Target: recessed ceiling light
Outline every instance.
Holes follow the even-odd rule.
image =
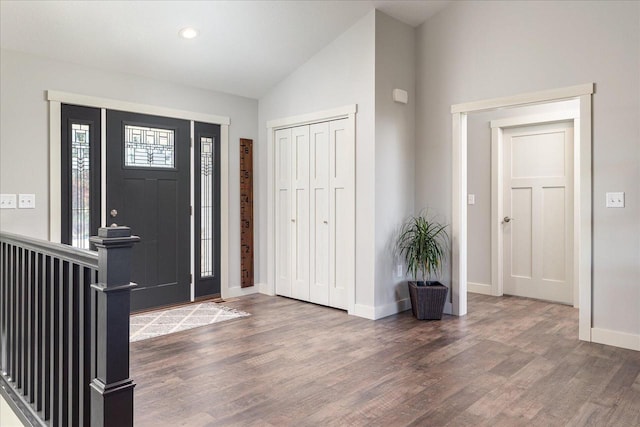
[[[194,28],[190,27],[182,28],[179,32],[180,37],[184,38],[185,39],[192,39],[198,36],[199,34],[198,30]]]

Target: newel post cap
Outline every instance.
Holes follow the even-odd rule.
[[[90,237],[90,241],[98,246],[121,246],[128,245],[130,246],[140,241],[140,237],[131,235],[131,228],[124,226],[113,226],[109,227],[102,227],[98,229],[98,236],[94,236]]]

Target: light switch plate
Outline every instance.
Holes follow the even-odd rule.
[[[16,194],[0,194],[0,209],[15,209],[16,207]]]
[[[474,205],[475,203],[475,194],[468,194],[468,205]]]
[[[625,204],[625,192],[606,192],[606,208],[624,208]]]
[[[35,208],[35,194],[19,194],[18,197],[18,208],[23,209],[31,209]]]

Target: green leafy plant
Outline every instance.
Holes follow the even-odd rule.
[[[448,225],[439,223],[425,213],[422,213],[416,216],[409,217],[401,227],[397,242],[397,248],[399,253],[404,259],[407,269],[407,273],[411,273],[412,277],[417,280],[420,276],[425,281],[433,275],[437,276],[441,273],[442,263],[447,251],[449,237],[446,230]]]

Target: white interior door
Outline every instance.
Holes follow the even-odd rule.
[[[354,172],[355,158],[354,139],[351,134],[347,118],[330,122],[329,127],[330,134],[329,141],[329,231],[330,235],[329,242],[329,306],[347,310],[349,283],[354,280],[355,253],[354,220],[355,213]]]
[[[329,306],[329,258],[330,254],[329,245],[329,192],[329,122],[314,124],[310,126],[310,151],[311,155],[310,170],[310,215],[310,302]]]
[[[572,267],[573,233],[573,122],[563,122],[505,129],[503,134],[504,148],[504,168],[503,211],[505,216],[502,222],[504,252],[503,293],[569,304],[573,304],[573,275]]]
[[[276,271],[275,284],[276,294],[292,297],[291,258],[291,221],[292,217],[290,204],[291,194],[291,129],[276,130],[274,139],[275,151],[275,221],[275,257]]]

